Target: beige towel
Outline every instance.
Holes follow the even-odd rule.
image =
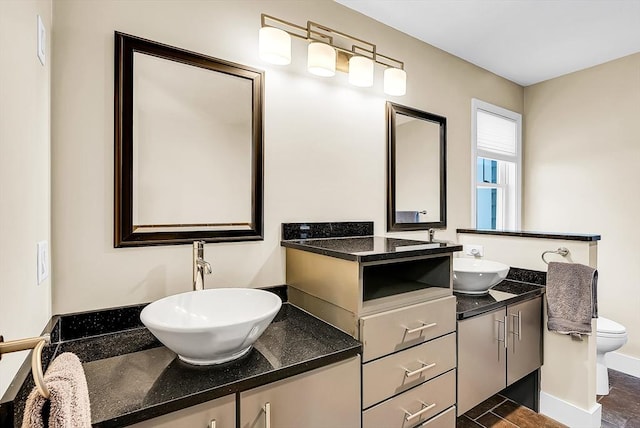
[[[82,365],[77,356],[71,353],[63,353],[53,360],[44,376],[45,383],[50,392],[49,399],[42,397],[35,387],[31,392],[27,400],[23,416],[22,428],[82,428],[91,427],[91,419],[88,389],[84,372]]]
[[[591,333],[591,319],[597,317],[597,270],[588,266],[572,263],[566,263],[550,262],[547,274],[546,290],[548,322],[547,326],[549,331],[553,331],[565,334],[578,335]]]

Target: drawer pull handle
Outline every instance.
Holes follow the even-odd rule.
[[[412,371],[409,370],[405,368],[403,368],[405,371],[405,377],[409,378],[410,377],[420,374],[425,371],[436,366],[436,363],[427,364],[421,361],[419,361],[423,366],[422,368]]]
[[[436,402],[429,405],[422,401],[419,402],[423,405],[423,409],[413,414],[403,409],[406,415],[404,419],[408,422],[414,419],[419,417],[430,410],[436,406]]]
[[[422,321],[419,322],[422,324],[422,326],[411,329],[408,327],[404,326],[402,327],[406,330],[406,334],[412,334],[418,332],[420,332],[429,328],[435,327],[438,323],[432,323],[428,324]]]
[[[265,419],[265,428],[271,428],[271,417],[270,402],[266,402],[263,408]]]
[[[216,420],[214,419],[212,419],[209,424],[208,428],[216,428]]]

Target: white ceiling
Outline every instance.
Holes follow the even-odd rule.
[[[632,54],[640,51],[640,0],[335,0],[339,3],[412,36],[519,84],[526,86]]]

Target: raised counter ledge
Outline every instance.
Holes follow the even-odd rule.
[[[443,253],[450,253],[462,250],[462,246],[445,242],[435,241],[431,243],[424,241],[372,236],[358,237],[286,240],[281,241],[281,246],[301,250],[360,263],[420,256],[425,256]]]
[[[510,230],[497,230],[475,229],[457,229],[455,232],[465,234],[477,234],[501,236],[507,236],[531,238],[564,240],[577,241],[600,241],[601,235],[591,234],[565,233],[532,231]]]
[[[353,357],[361,353],[361,344],[350,336],[289,303],[283,303],[283,307],[246,357],[220,366],[194,366],[181,362],[174,353],[159,343],[144,327],[140,327],[52,344],[48,349],[56,349],[55,354],[72,351],[81,359],[88,383],[92,414],[92,427],[121,427],[202,403],[229,394],[243,391],[283,379]],[[24,404],[23,398],[16,397],[13,403],[16,410],[13,426],[20,426]]]

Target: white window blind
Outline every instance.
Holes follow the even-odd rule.
[[[479,151],[484,151],[509,156],[517,156],[517,123],[513,120],[481,110],[477,110],[477,147]]]

